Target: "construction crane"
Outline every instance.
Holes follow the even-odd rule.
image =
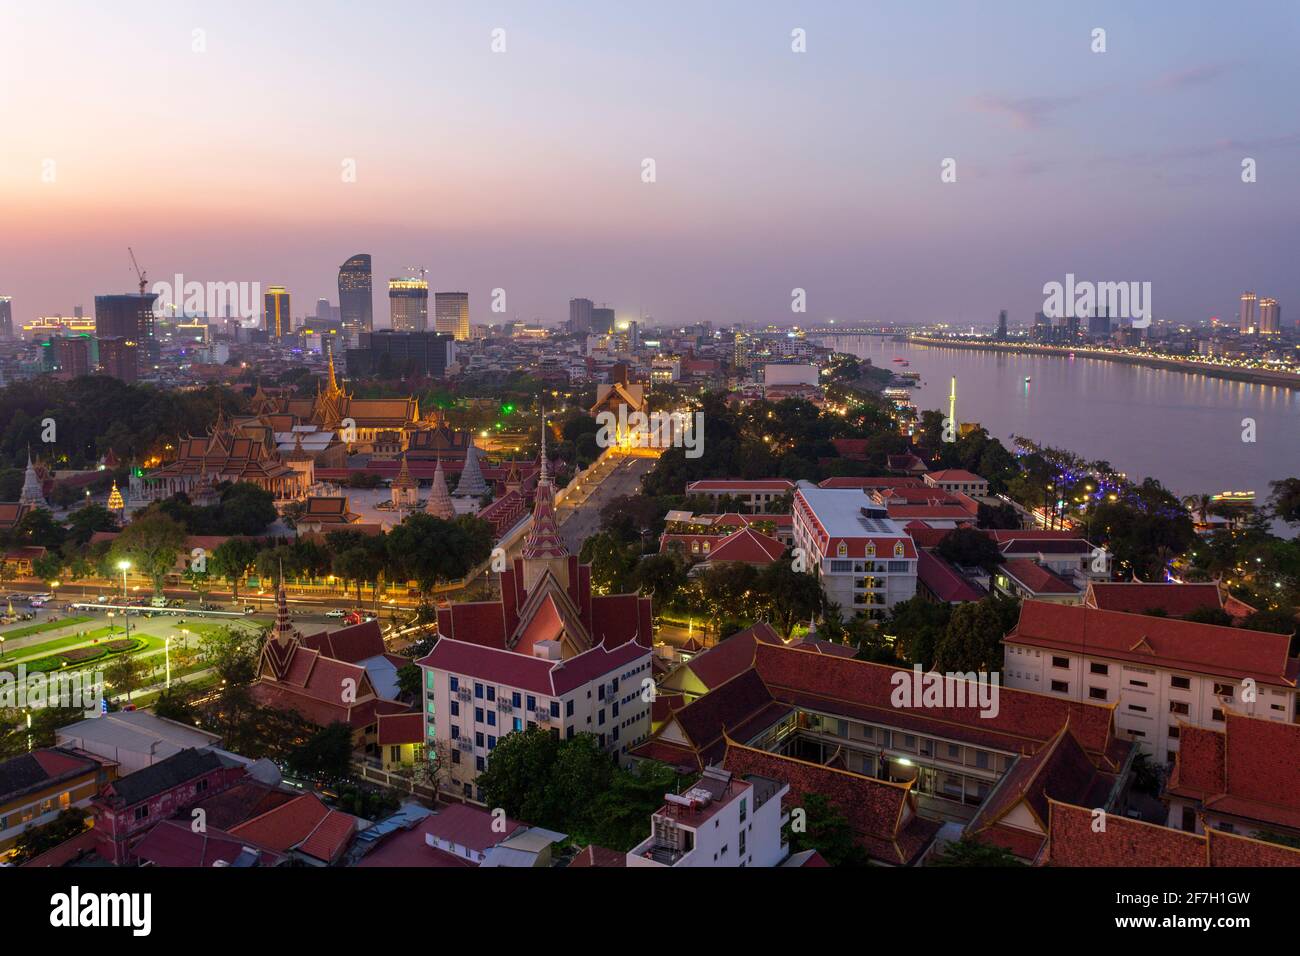
[[[128,250],[132,265],[137,275],[140,295],[144,295],[147,287],[147,274],[143,271],[139,267],[133,252],[132,248],[128,246]]]
[[[418,273],[421,280],[424,281],[428,270],[423,267],[407,267],[407,272],[414,274]]]

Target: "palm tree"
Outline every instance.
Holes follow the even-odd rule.
[[[1214,508],[1215,502],[1213,496],[1209,494],[1197,494],[1183,497],[1180,501],[1197,520],[1198,524],[1203,526],[1208,524],[1208,519]]]

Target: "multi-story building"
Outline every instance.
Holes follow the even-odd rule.
[[[413,332],[427,332],[428,308],[428,283],[425,279],[393,278],[389,280],[390,326],[392,331]]]
[[[593,326],[593,313],[594,303],[589,298],[573,298],[569,304],[570,313],[567,330],[571,333],[585,334],[591,331]]]
[[[0,338],[5,339],[9,339],[13,338],[13,330],[12,307],[11,297],[5,296],[0,296]]]
[[[845,616],[859,612],[877,618],[891,607],[914,596],[917,588],[917,552],[913,541],[900,524],[890,519],[886,507],[876,503],[861,489],[796,488],[793,501],[793,526],[796,559],[801,557],[819,575],[829,600],[838,604]]]
[[[372,268],[370,254],[358,254],[351,257],[340,267],[338,277],[339,308],[341,321],[344,329],[351,337],[373,329]]]
[[[139,380],[143,358],[139,343],[134,340],[118,337],[97,338],[100,367],[105,374],[126,382],[135,382]]]
[[[780,501],[793,492],[795,487],[793,482],[783,479],[746,480],[742,479],[704,479],[689,483],[686,487],[686,495],[708,497],[715,503],[726,498],[739,500],[752,511],[762,511],[770,504]]]
[[[1266,335],[1276,335],[1281,333],[1280,307],[1276,299],[1269,297],[1265,297],[1259,301],[1259,333]]]
[[[283,286],[270,286],[264,296],[264,328],[269,338],[276,341],[283,339],[292,332],[291,303],[290,293]]]
[[[1242,294],[1240,298],[1239,331],[1243,334],[1249,334],[1257,331],[1256,313],[1257,295],[1253,292],[1247,292]]]
[[[921,477],[926,484],[955,494],[959,493],[974,496],[986,496],[988,492],[988,481],[977,474],[961,469],[944,469],[925,474]]]
[[[626,866],[691,868],[708,867],[776,867],[790,855],[782,836],[782,827],[789,817],[783,814],[782,799],[790,791],[788,784],[758,775],[742,777],[716,766],[706,767],[697,781],[685,793],[665,793],[665,804],[651,816],[651,835],[626,854]]]
[[[406,332],[382,330],[360,333],[358,348],[347,350],[347,373],[352,378],[376,375],[386,377],[422,376],[443,378],[456,358],[454,339],[446,334],[431,332]]]
[[[42,826],[54,820],[62,810],[85,807],[100,789],[113,778],[117,764],[79,751],[60,747],[42,747],[0,763],[0,861],[10,854],[19,836],[28,828]]]
[[[627,750],[649,735],[652,695],[644,692],[652,680],[651,601],[637,595],[592,595],[590,567],[568,553],[556,526],[553,495],[544,446],[531,529],[521,557],[500,574],[500,600],[457,604],[439,610],[439,640],[430,653],[416,663],[422,668],[428,753],[439,765],[441,786],[471,800],[482,800],[474,781],[487,766],[500,739],[511,733],[542,727],[558,739],[588,733],[621,764],[628,764]]]
[[[463,292],[437,292],[435,296],[435,328],[438,333],[453,337],[457,341],[468,341],[470,337],[470,328],[468,294]]]
[[[95,331],[98,338],[121,337],[140,343],[153,336],[154,326],[154,307],[158,293],[100,295],[95,297]]]
[[[1016,627],[1004,638],[1004,679],[1007,687],[1031,690],[1064,698],[1114,706],[1117,732],[1136,742],[1161,765],[1171,763],[1179,748],[1180,724],[1222,731],[1228,710],[1267,720],[1295,723],[1300,720],[1299,659],[1288,657],[1290,636],[1146,615],[1100,610],[1084,606],[1025,601]]]

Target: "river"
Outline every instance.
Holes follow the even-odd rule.
[[[1269,498],[1269,481],[1300,476],[1300,391],[1089,359],[947,348],[894,341],[882,336],[851,335],[819,337],[828,346],[870,361],[881,368],[921,373],[921,386],[912,390],[918,409],[947,409],[951,375],[957,377],[957,420],[979,423],[1005,443],[1013,434],[1072,451],[1087,459],[1104,459],[1136,481],[1153,476],[1178,495],[1254,490],[1259,504]],[[1254,442],[1243,441],[1244,418],[1254,420]],[[909,362],[906,368],[893,361],[896,356]]]

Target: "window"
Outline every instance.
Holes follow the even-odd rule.
[[[1134,712],[1145,713],[1147,712],[1148,708],[1144,706],[1133,704],[1128,705],[1129,710]]]
[[[149,809],[147,804],[135,808],[133,815],[134,821],[139,821],[147,819],[149,816]]]
[[[1230,699],[1233,697],[1234,689],[1232,684],[1215,682],[1214,685],[1214,695],[1222,697],[1226,697]]]
[[[742,829],[739,833],[738,842],[738,851],[741,857],[745,856],[746,850],[746,832]]]
[[[449,686],[450,690],[454,693],[458,690],[458,678],[455,676],[449,676]]]
[[[566,701],[565,708],[565,715],[571,717],[574,713],[574,702],[571,698],[570,700]]]
[[[1190,710],[1188,702],[1170,701],[1169,708],[1171,713],[1182,715],[1188,715]]]
[[[604,708],[601,708],[598,712],[598,724],[603,724],[605,721],[606,712]]]
[[[1107,691],[1103,688],[1089,687],[1089,695],[1090,699],[1099,700],[1103,701],[1107,699]]]
[[[1177,725],[1173,725],[1169,727],[1168,735],[1171,739],[1175,739],[1179,738],[1180,734],[1180,729]]]
[[[512,722],[512,731],[518,732],[523,730],[523,721],[519,718],[514,718]]]
[[[747,818],[747,798],[743,798],[740,800],[739,811],[739,821],[744,822]]]
[[[522,701],[522,695],[518,692],[512,692],[511,699],[512,706],[516,708],[520,708]]]
[[[459,739],[460,735],[460,731],[458,725],[451,725],[450,730],[451,736],[453,740]]]
[[[1103,676],[1108,674],[1108,664],[1092,662],[1090,665],[1090,671],[1092,674],[1103,675]]]
[[[1129,679],[1130,686],[1145,688],[1149,686],[1147,682],[1142,680],[1134,679]]]
[[[459,706],[459,702],[453,699],[450,703],[450,716],[460,716]]]
[[[560,715],[560,705],[558,701],[550,701],[550,716],[557,719]]]
[[[480,756],[475,756],[475,762],[476,770],[480,772],[485,770],[486,763],[484,757]]]
[[[460,757],[461,752],[457,749],[451,751],[451,762],[454,764],[458,764],[461,762]]]
[[[484,734],[481,732],[475,732],[475,745],[478,747],[483,747],[485,742]]]
[[[1175,676],[1171,676],[1170,681],[1170,687],[1178,689],[1190,689],[1191,683],[1190,678]]]
[[[566,739],[572,739],[575,737],[576,731],[575,727],[572,725],[568,725],[566,732]]]
[[[1053,667],[1060,668],[1069,668],[1069,658],[1065,657],[1053,656],[1051,662]]]
[[[536,709],[537,703],[535,696],[531,695],[527,695],[527,709],[531,711]]]
[[[496,726],[496,716],[497,716],[495,711],[487,711],[487,722],[489,726]]]
[[[474,696],[478,699],[483,699],[485,690],[484,685],[480,683],[476,682],[474,688]]]
[[[1069,685],[1068,682],[1052,680],[1051,683],[1051,689],[1053,692],[1068,693],[1069,689]]]
[[[202,779],[197,782],[196,787],[196,793],[203,793],[207,791],[209,786],[209,781],[206,779]]]
[[[400,762],[401,750],[400,745],[392,745],[390,748],[390,762]]]
[[[1225,720],[1223,710],[1216,708],[1212,709],[1211,718],[1212,720],[1221,722]]]
[[[483,708],[476,707],[475,709],[474,718],[476,723],[481,723],[484,721],[485,713]]]
[[[489,735],[487,739],[487,746],[489,750],[494,749],[497,743],[497,739],[495,736]]]

